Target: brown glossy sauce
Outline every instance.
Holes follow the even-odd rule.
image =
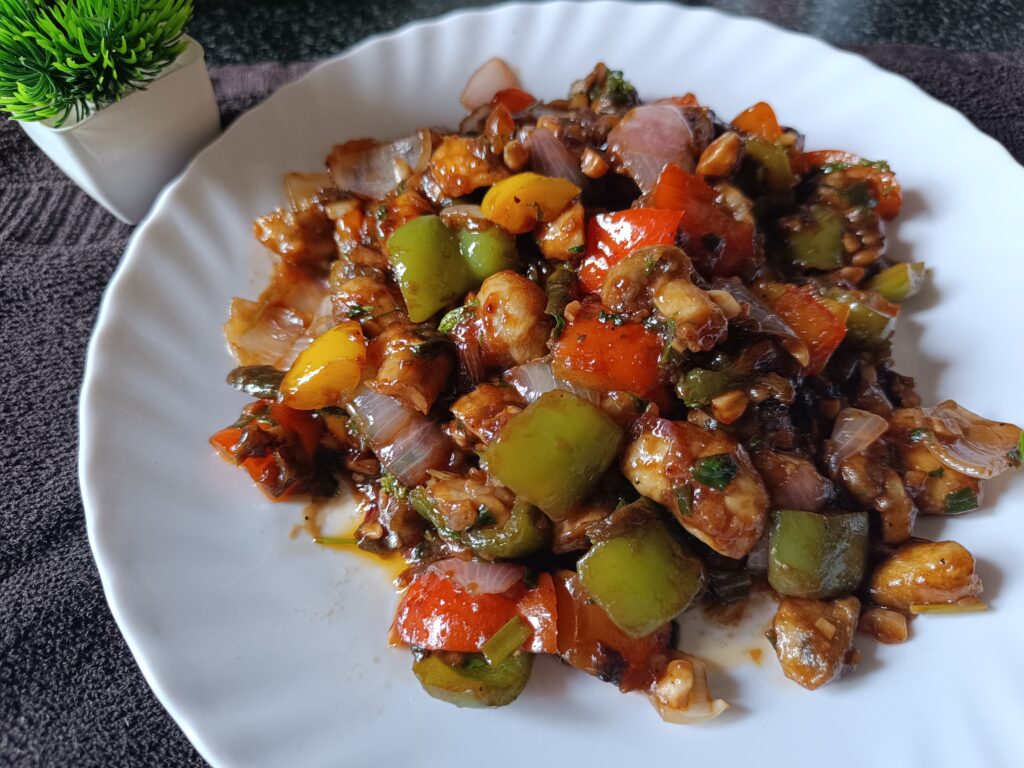
[[[396,552],[385,556],[364,550],[355,544],[345,545],[318,544],[315,539],[325,536],[356,539],[357,532],[363,520],[375,517],[375,500],[356,484],[345,479],[343,488],[339,486],[339,493],[336,497],[312,499],[302,507],[302,521],[293,525],[289,533],[289,538],[295,539],[301,535],[308,535],[311,545],[357,557],[362,561],[372,563],[394,580],[406,569],[407,564],[401,554]],[[358,510],[349,526],[339,531],[323,532],[324,517],[340,504],[347,505],[354,502]]]

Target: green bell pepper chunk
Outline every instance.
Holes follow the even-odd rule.
[[[785,149],[778,145],[758,138],[750,138],[745,140],[745,151],[747,156],[755,161],[759,168],[761,183],[768,192],[786,192],[794,187],[796,183],[796,178],[792,171],[788,154]]]
[[[497,226],[493,226],[486,229],[476,230],[463,229],[458,232],[459,249],[475,287],[479,286],[487,277],[504,270],[513,269],[518,265],[518,255],[514,236]]]
[[[433,501],[424,487],[420,486],[409,491],[407,498],[409,503],[417,513],[431,524],[439,531],[446,534],[454,534],[455,532],[448,529],[446,522],[437,509]]]
[[[509,518],[502,526],[490,525],[469,528],[458,532],[450,530],[426,488],[421,486],[410,490],[407,498],[413,509],[436,528],[443,536],[467,544],[477,555],[489,560],[518,558],[531,554],[549,544],[551,532],[549,522],[532,504],[516,499]]]
[[[578,563],[578,571],[581,582],[589,595],[608,615],[611,620],[630,637],[637,638],[651,634],[684,610],[704,586],[704,571],[700,560],[685,551],[661,521],[654,520],[621,535],[596,543]]]
[[[811,222],[798,232],[791,233],[787,236],[785,244],[785,254],[791,263],[799,267],[826,271],[843,267],[843,226],[842,219],[837,212],[825,206],[813,205],[809,211]]]
[[[624,438],[623,430],[597,406],[569,392],[556,390],[546,393],[509,421],[495,440],[486,447],[481,456],[492,476],[523,499],[537,506],[550,518],[557,521],[568,517],[573,508],[595,484],[616,458]]]
[[[781,595],[805,598],[825,599],[851,593],[859,586],[865,573],[868,555],[868,514],[864,512],[822,514],[796,510],[778,510],[773,513],[769,537],[768,582]]]
[[[877,291],[888,301],[894,303],[901,303],[919,292],[924,282],[925,276],[925,263],[901,263],[891,266],[875,275],[867,284],[868,289]]]
[[[519,558],[530,554],[546,546],[550,540],[550,526],[546,518],[532,505],[522,500],[517,500],[513,506],[510,517],[503,526],[490,526],[468,529],[464,534],[464,539],[477,555],[490,560]]]
[[[859,348],[872,349],[877,348],[891,337],[895,329],[896,316],[888,314],[872,307],[866,300],[857,294],[839,289],[831,289],[825,293],[828,297],[848,305],[850,309],[846,322],[847,328],[846,340]]]
[[[475,654],[468,656],[459,667],[454,667],[444,662],[437,655],[427,655],[413,662],[413,671],[425,691],[433,697],[460,707],[498,707],[508,705],[518,697],[528,682],[532,668],[533,655],[517,652],[492,667],[483,657]]]
[[[430,215],[417,217],[399,227],[390,237],[387,245],[392,270],[408,309],[410,320],[415,323],[426,321],[440,310],[457,300],[474,287],[473,279],[461,255],[456,237],[437,216]]]
[[[711,400],[726,391],[733,383],[733,377],[727,372],[701,368],[695,368],[688,371],[678,382],[676,386],[676,391],[687,407],[703,407],[709,405]]]

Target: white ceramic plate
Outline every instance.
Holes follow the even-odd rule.
[[[374,39],[324,64],[241,118],[166,191],[135,236],[105,298],[89,353],[81,410],[81,477],[90,537],[112,611],[148,681],[200,752],[216,766],[441,765],[620,765],[649,757],[697,766],[762,764],[862,766],[867,760],[902,766],[1020,765],[1024,667],[1019,646],[1024,624],[1024,587],[1019,556],[1024,530],[1021,489],[995,483],[984,510],[943,524],[926,520],[924,534],[954,536],[976,553],[993,609],[986,614],[918,619],[909,644],[885,648],[861,638],[865,661],[855,675],[812,694],[784,680],[767,645],[754,635],[741,641],[766,653],[761,667],[740,653],[713,674],[712,687],[734,705],[727,715],[700,727],[665,726],[646,701],[543,659],[519,702],[499,711],[461,711],[427,697],[412,677],[408,652],[388,650],[384,640],[395,601],[386,573],[357,556],[323,550],[287,534],[301,514],[299,505],[270,505],[241,474],[213,456],[205,439],[232,420],[245,399],[222,384],[231,365],[220,330],[232,295],[258,295],[268,259],[250,235],[250,219],[281,204],[283,173],[318,167],[333,143],[358,136],[396,136],[420,125],[457,125],[463,114],[457,98],[468,75],[491,55],[510,60],[531,92],[554,99],[599,59],[623,69],[647,99],[691,90],[727,118],[762,98],[772,103],[783,121],[805,131],[809,148],[839,147],[892,162],[906,190],[905,216],[889,231],[896,256],[926,260],[933,270],[929,287],[902,320],[896,354],[900,369],[917,376],[927,402],[950,396],[990,417],[1024,422],[1020,391],[1024,370],[1018,338],[1022,270],[1016,232],[1024,172],[999,145],[909,83],[854,56],[760,22],[661,4],[512,5],[448,17]],[[682,645],[716,654],[688,623]]]

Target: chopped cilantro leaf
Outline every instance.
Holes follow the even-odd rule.
[[[373,306],[369,305],[351,305],[348,310],[348,319],[356,319],[370,316],[373,310]]]
[[[475,313],[475,309],[480,303],[476,300],[472,300],[466,304],[450,311],[443,316],[438,326],[438,330],[443,333],[449,333],[455,329],[460,323],[471,318]]]
[[[738,466],[730,454],[718,454],[699,459],[693,466],[693,477],[703,484],[716,490],[722,490],[729,485],[738,473]]]

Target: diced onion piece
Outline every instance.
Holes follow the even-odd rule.
[[[328,172],[304,173],[293,172],[286,175],[284,183],[286,193],[292,211],[297,213],[315,203],[325,191],[334,191],[334,183]]]
[[[596,403],[600,398],[598,394],[593,391],[555,377],[550,360],[535,360],[510,369],[505,375],[505,380],[514,387],[519,394],[528,402],[532,403],[545,393],[558,389],[570,392],[582,398]]]
[[[461,102],[467,110],[471,112],[478,108],[489,104],[497,93],[503,90],[521,87],[519,79],[504,60],[496,57],[487,61],[471,75],[460,97]]]
[[[668,164],[674,163],[690,173],[694,169],[697,151],[693,132],[686,117],[680,108],[671,104],[652,104],[637,107],[629,111],[622,120],[608,135],[608,147],[612,154],[618,158],[623,168],[633,179],[645,195],[652,192],[661,173]]]
[[[372,199],[382,199],[402,180],[409,175],[423,171],[427,167],[432,149],[431,133],[422,128],[414,134],[391,142],[380,143],[369,140],[356,140],[335,146],[327,159],[327,165],[335,186],[340,190]]]
[[[668,663],[665,670],[653,686],[650,695],[651,701],[664,721],[679,724],[689,724],[703,722],[715,718],[728,708],[728,704],[720,699],[712,699],[708,689],[706,667],[702,661],[688,654],[679,653]]]
[[[837,416],[831,437],[832,445],[831,467],[838,469],[847,458],[865,450],[888,430],[888,424],[884,418],[870,412],[855,408],[844,408]]]
[[[235,356],[241,365],[269,365],[279,368],[288,368],[304,346],[308,346],[310,340],[304,337],[306,326],[302,316],[290,308],[278,305],[263,305],[236,297],[231,304],[231,316],[225,327],[225,334]]]
[[[507,563],[487,562],[473,560],[468,561],[452,557],[432,564],[429,570],[452,579],[470,594],[501,594],[523,579],[525,572],[525,567]]]
[[[563,178],[579,186],[583,186],[584,178],[578,159],[549,131],[538,127],[531,132],[527,145],[530,151],[530,162],[532,170],[544,176]]]
[[[514,387],[519,394],[528,402],[534,402],[542,395],[558,388],[550,362],[536,360],[510,369],[505,375],[505,380]]]
[[[360,433],[365,438],[385,469],[406,486],[419,485],[427,479],[429,470],[444,468],[447,464],[453,447],[450,440],[435,422],[401,403],[394,398],[374,392],[363,385],[346,406]]]
[[[983,479],[992,478],[1019,464],[1011,457],[1011,453],[1019,444],[1022,429],[1012,424],[993,421],[974,414],[950,399],[933,407],[926,421],[930,426],[924,438],[924,444],[936,459],[946,466],[968,476]]]
[[[831,484],[810,465],[801,465],[777,487],[771,490],[772,501],[778,506],[793,509],[815,511],[820,510],[831,494]]]
[[[453,448],[450,440],[437,423],[417,412],[413,412],[413,417],[391,442],[373,449],[384,468],[406,486],[416,486],[426,481],[429,470],[446,467]]]
[[[812,463],[807,459],[765,449],[757,451],[754,457],[754,461],[768,488],[773,505],[777,508],[810,511],[816,512],[822,509],[832,495],[832,484],[828,479],[819,474]]]
[[[394,398],[380,394],[362,385],[347,407],[360,433],[372,447],[384,445],[409,423],[415,412]]]
[[[491,227],[492,223],[487,219],[479,205],[471,204],[456,204],[444,208],[440,213],[440,217],[446,226],[452,229],[467,229],[474,231]]]

